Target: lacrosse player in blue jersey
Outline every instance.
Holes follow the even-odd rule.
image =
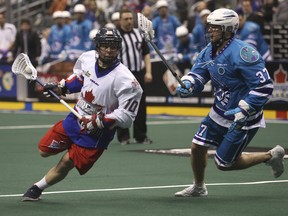
[[[252,46],[247,43],[233,38],[236,32],[239,24],[239,19],[237,13],[229,9],[217,9],[207,17],[208,27],[211,42],[199,54],[191,70],[187,75],[181,78],[186,87],[177,86],[177,92],[180,97],[188,97],[196,95],[201,92],[208,81],[211,81],[214,90],[215,100],[213,105],[208,115],[203,119],[199,128],[192,141],[191,152],[191,164],[194,176],[193,185],[181,191],[175,193],[175,196],[184,197],[206,197],[208,194],[204,179],[207,160],[207,152],[209,147],[216,147],[216,153],[214,158],[217,168],[224,171],[245,169],[264,162],[268,165],[272,167],[273,176],[277,178],[284,172],[284,158],[285,152],[283,148],[279,145],[267,152],[260,153],[242,154],[243,150],[245,149],[257,132],[260,127],[265,127],[265,122],[263,116],[263,108],[273,90],[273,84],[268,72],[265,67],[265,63],[258,52]]]

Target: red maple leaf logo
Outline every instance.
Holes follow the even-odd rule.
[[[282,65],[280,64],[278,69],[279,70],[275,71],[274,75],[274,79],[275,83],[285,83],[287,79],[287,71],[284,70]]]
[[[92,103],[92,102],[95,98],[93,94],[92,93],[92,89],[91,91],[87,91],[85,92],[83,98],[84,96],[84,98],[87,102]]]

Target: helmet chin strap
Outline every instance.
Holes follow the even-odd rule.
[[[225,33],[227,32],[223,31],[222,30],[222,35],[220,39],[214,42],[212,42],[212,50],[213,56],[215,56],[218,49],[227,41],[233,37],[233,35],[230,36],[232,37],[226,38]]]

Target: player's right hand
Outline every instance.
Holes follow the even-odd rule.
[[[186,75],[181,78],[181,79],[183,83],[185,86],[186,87],[182,87],[182,85],[177,86],[176,91],[177,95],[182,98],[185,98],[193,95],[193,93],[194,85],[195,81],[193,77],[188,75]]]
[[[55,82],[51,83],[48,83],[44,84],[43,89],[43,94],[47,97],[54,97],[53,94],[50,93],[50,91],[52,91],[58,95],[59,97],[62,93],[62,89],[63,88],[59,87],[59,84]]]

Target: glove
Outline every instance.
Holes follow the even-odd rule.
[[[87,116],[82,117],[81,121],[80,119],[81,131],[88,131],[88,133],[94,133],[92,134],[100,133],[104,127],[103,121],[104,115],[102,112],[97,112],[99,113]]]
[[[193,77],[188,75],[186,75],[181,78],[181,79],[183,83],[185,86],[185,88],[181,86],[182,85],[177,86],[176,91],[177,95],[182,98],[188,97],[192,95],[193,93],[193,92],[195,81]]]
[[[51,90],[58,95],[58,96],[63,95],[65,96],[67,92],[67,87],[65,87],[65,80],[61,80],[59,83],[55,82],[51,83],[46,83],[43,87],[43,94],[47,97],[53,97],[55,96],[48,91]]]
[[[237,108],[229,110],[224,113],[224,115],[228,116],[230,115],[234,115],[234,121],[228,130],[229,132],[234,130],[235,129],[239,130],[240,129],[244,126],[246,125],[248,117],[256,110],[248,105],[244,100],[240,100],[240,101]]]

